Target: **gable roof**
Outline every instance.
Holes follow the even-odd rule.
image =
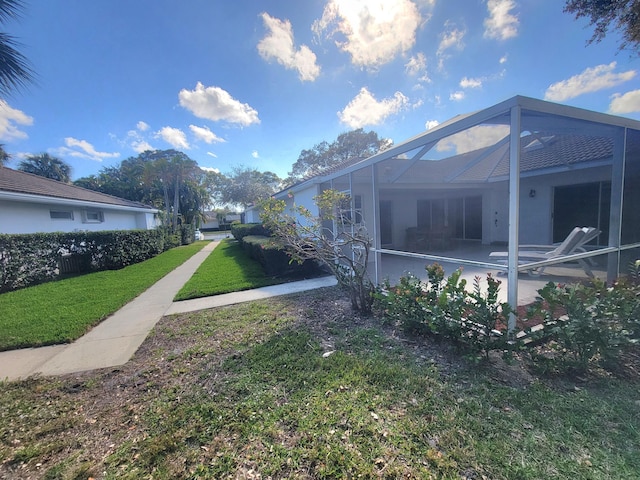
[[[40,197],[44,199],[54,199],[97,204],[137,210],[148,209],[151,213],[157,209],[144,204],[97,192],[43,177],[4,167],[0,167],[0,194],[5,193]]]

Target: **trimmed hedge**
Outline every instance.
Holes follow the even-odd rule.
[[[271,236],[271,232],[266,229],[263,225],[259,223],[255,223],[245,224],[235,223],[237,224],[231,224],[231,232],[235,239],[242,243],[244,237],[249,236],[264,236],[268,237]]]
[[[61,275],[69,273],[81,273],[90,271],[115,270],[149,259],[164,251],[181,244],[181,233],[170,235],[167,228],[159,228],[154,230],[141,230],[119,231],[19,234],[0,234],[0,293],[18,289],[56,279]]]
[[[291,260],[290,256],[286,251],[282,242],[276,238],[260,235],[248,235],[243,237],[242,244],[243,248],[250,257],[258,261],[262,266],[266,274],[272,276],[297,275],[313,274],[317,272],[317,265],[313,262],[308,260],[301,264]]]

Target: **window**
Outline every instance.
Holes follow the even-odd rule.
[[[338,207],[337,215],[339,222],[342,226],[349,225],[358,226],[363,224],[363,212],[362,195],[354,195],[353,197],[349,196]],[[346,192],[348,196],[348,192]]]
[[[73,211],[55,210],[50,210],[50,218],[56,220],[73,220],[74,218]]]
[[[361,225],[363,222],[363,212],[362,199],[362,195],[354,195],[353,199],[354,223],[357,225]]]
[[[103,211],[93,210],[85,210],[87,211],[83,211],[83,223],[100,223],[104,221]]]

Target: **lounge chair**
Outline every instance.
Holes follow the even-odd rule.
[[[551,259],[558,259],[579,252],[586,252],[584,246],[589,242],[598,236],[601,232],[597,229],[593,227],[575,227],[569,234],[564,241],[556,245],[523,245],[519,246],[518,264],[526,266],[529,263]],[[490,252],[490,258],[495,259],[500,263],[505,264],[508,262],[508,252]],[[578,262],[589,277],[594,277],[587,259],[577,259]],[[545,266],[526,269],[528,268],[521,268],[533,276],[538,276],[543,273]],[[564,263],[560,261],[557,263]]]

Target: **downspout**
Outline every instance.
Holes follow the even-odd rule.
[[[509,237],[508,248],[508,302],[514,310],[517,309],[518,301],[518,261],[519,249],[518,245],[519,239],[519,201],[520,179],[521,133],[521,106],[518,105],[511,108],[510,115],[509,169],[509,220],[508,233]],[[508,332],[510,336],[515,332],[516,324],[516,317],[515,313],[510,313],[508,321]]]

